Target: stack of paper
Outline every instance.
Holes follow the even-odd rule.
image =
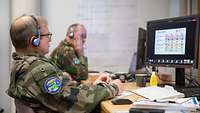
[[[197,99],[195,98],[197,97],[192,97],[190,98],[186,98],[174,99],[174,103],[170,103],[166,101],[167,102],[161,101],[163,102],[157,102],[146,100],[142,101],[138,101],[134,102],[132,108],[151,108],[158,109],[173,110],[177,111],[181,110],[188,111],[197,111],[195,110],[199,108],[199,103]]]
[[[184,97],[184,94],[176,91],[177,90],[166,88],[155,86],[150,86],[148,87],[141,88],[134,90],[133,91],[133,92],[144,97],[145,98],[152,100],[165,99],[173,98],[178,97]]]

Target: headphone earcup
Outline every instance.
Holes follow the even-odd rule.
[[[31,42],[33,46],[38,47],[40,44],[40,38],[34,36],[31,41]]]
[[[74,32],[70,32],[69,35],[69,36],[72,40],[74,37]]]

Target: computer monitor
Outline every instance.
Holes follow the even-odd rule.
[[[176,69],[176,85],[182,86],[185,85],[185,80],[184,69],[186,68],[197,67],[198,57],[198,46],[199,38],[198,40],[199,26],[199,16],[187,16],[183,17],[179,17],[158,20],[148,21],[147,24],[147,43],[146,41],[147,47],[145,61],[146,65],[156,66],[160,66],[175,67]]]
[[[136,69],[139,69],[145,67],[145,55],[146,43],[146,39],[147,31],[146,30],[142,28],[138,28],[138,36],[137,47],[136,58],[137,56],[136,61]]]
[[[138,69],[144,68],[145,66],[145,57],[146,45],[146,41],[147,31],[143,28],[139,27],[138,30],[138,34],[137,47],[137,51],[133,53],[133,54],[131,62],[129,69],[129,73],[136,73],[134,72]]]

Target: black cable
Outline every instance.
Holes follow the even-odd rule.
[[[191,75],[185,74],[186,81],[187,79],[189,81],[189,85],[193,85],[199,87],[200,85],[197,80],[192,78],[189,78],[187,77]]]

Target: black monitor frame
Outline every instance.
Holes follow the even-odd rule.
[[[137,47],[137,51],[135,52],[133,52],[133,54],[130,65],[128,72],[133,75],[135,74],[136,70],[141,69],[146,67],[145,61],[146,43],[147,30],[146,30],[143,28],[139,27],[138,30],[138,34]]]
[[[199,16],[183,16],[185,17],[180,17],[157,20],[149,21],[147,23],[147,40],[146,44],[147,44],[146,54],[145,61],[146,65],[156,66],[161,67],[175,67],[176,69],[176,85],[180,86],[184,86],[185,84],[185,75],[184,69],[187,68],[197,68],[198,64],[198,56],[199,32]],[[156,31],[163,30],[173,29],[177,29],[179,28],[185,28],[186,30],[186,39],[185,54],[154,54],[155,50],[155,35]]]
[[[143,28],[139,27],[138,30],[138,37],[137,46],[136,61],[136,69],[140,69],[145,67],[145,56],[146,52],[145,54],[146,50],[146,42],[147,30],[146,30]]]

